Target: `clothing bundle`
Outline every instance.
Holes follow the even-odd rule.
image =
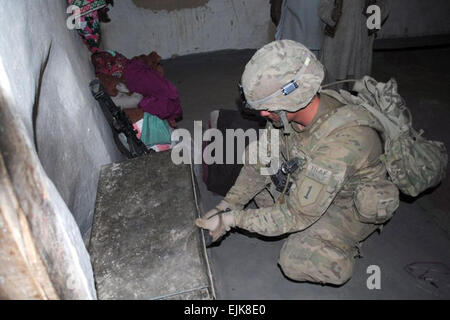
[[[133,58],[127,65],[124,72],[124,79],[130,91],[141,93],[144,97],[139,106],[146,112],[155,115],[162,119],[174,120],[182,116],[182,111],[178,92],[175,86],[163,77],[160,73],[153,70],[139,58]]]
[[[150,148],[159,151],[171,149],[171,128],[176,126],[175,120],[180,118],[183,114],[177,89],[174,85],[164,78],[162,67],[160,63],[161,57],[155,52],[130,59],[115,51],[103,51],[91,55],[96,74],[106,91],[111,97],[115,104],[121,107],[133,123],[140,139]]]

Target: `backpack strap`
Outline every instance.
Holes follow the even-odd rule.
[[[385,133],[385,136],[390,140],[394,140],[400,136],[403,131],[394,123],[381,112],[372,106],[371,106],[367,103],[362,103],[359,105],[365,109],[370,112],[371,115],[376,118],[383,128]]]
[[[320,118],[315,122],[310,130],[312,137],[309,148],[312,152],[316,150],[321,140],[329,136],[335,131],[357,126],[365,126],[370,127],[379,132],[383,132],[383,128],[377,120],[373,117],[363,108],[359,106],[347,104],[329,112]]]
[[[325,94],[333,98],[338,101],[342,104],[345,105],[349,104],[349,101],[344,98],[341,94],[334,90],[330,90],[326,89],[327,90],[321,90],[320,92],[321,94]]]

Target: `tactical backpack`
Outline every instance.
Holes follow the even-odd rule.
[[[419,132],[412,127],[412,115],[397,90],[397,83],[394,78],[385,83],[379,82],[368,76],[366,76],[360,80],[356,80],[353,89],[357,94],[356,96],[347,91],[342,90],[338,92],[330,90],[322,90],[322,92],[331,96],[347,106],[360,106],[367,110],[375,120],[366,123],[379,132],[384,144],[384,154],[381,159],[385,165],[391,180],[404,194],[415,197],[422,192],[439,184],[445,175],[448,159],[446,148],[442,142],[426,140],[422,135],[423,131]],[[339,118],[338,125],[343,127],[347,125]],[[349,118],[348,121],[356,121]]]

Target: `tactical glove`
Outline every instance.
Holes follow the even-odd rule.
[[[234,206],[226,201],[224,200],[222,200],[215,208],[207,212],[202,218],[203,219],[207,219],[211,217],[219,212],[224,211],[228,209],[235,209],[235,206]]]
[[[234,226],[234,218],[231,213],[231,210],[243,209],[243,207],[238,205],[233,204],[223,199],[215,208],[207,212],[202,218],[195,221],[195,224],[200,228],[209,230],[210,239],[207,238],[207,246],[214,242],[218,240],[227,232]],[[221,216],[226,213],[226,218]]]
[[[234,217],[231,210],[227,211],[218,211],[214,213],[210,213],[214,210],[212,210],[206,214],[204,218],[200,219],[196,219],[195,224],[200,228],[204,229],[209,230],[209,233],[212,238],[212,242],[216,242],[218,240],[230,230],[232,226],[233,228],[235,225]],[[209,214],[209,218],[205,217]]]

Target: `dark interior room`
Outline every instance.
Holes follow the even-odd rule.
[[[0,300],[450,300],[450,180],[447,167],[450,138],[450,1],[441,0],[0,0],[0,193]]]

